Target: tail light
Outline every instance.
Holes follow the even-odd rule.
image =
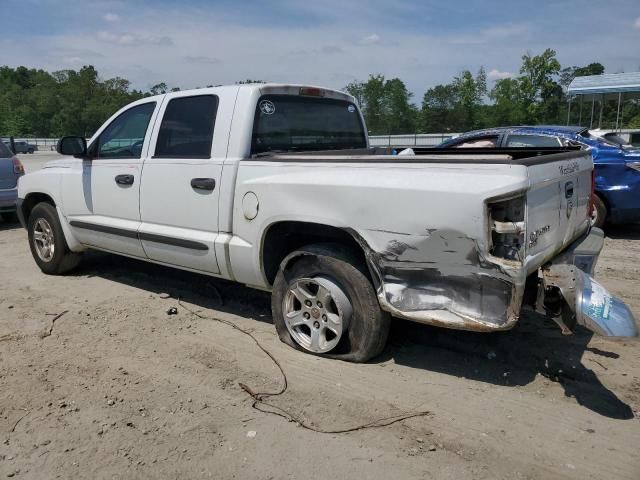
[[[12,161],[15,175],[16,174],[21,175],[25,173],[24,167],[20,161],[15,155],[13,158],[12,156]]]
[[[591,192],[589,202],[589,206],[587,212],[587,218],[592,218],[594,214],[595,210],[595,168],[591,173]]]
[[[304,96],[324,97],[324,92],[322,89],[314,87],[303,87],[299,89],[299,95]]]
[[[491,229],[491,243],[490,252],[493,256],[511,260],[515,260],[522,261],[525,242],[525,196],[520,196],[514,198],[488,203],[489,220]]]

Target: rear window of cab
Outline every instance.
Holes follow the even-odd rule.
[[[257,101],[253,128],[251,153],[254,154],[272,151],[277,152],[349,149],[366,147],[366,138],[363,123],[355,105],[349,101],[333,99],[288,95],[264,95]]]

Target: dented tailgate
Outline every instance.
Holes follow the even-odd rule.
[[[527,199],[525,250],[528,264],[537,266],[551,258],[569,245],[586,230],[590,223],[589,210],[593,164],[590,151],[583,151],[581,156],[562,154],[552,155],[532,160],[528,166],[528,175],[530,183]]]

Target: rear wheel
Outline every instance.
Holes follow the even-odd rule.
[[[357,256],[345,250],[340,245],[316,244],[305,247],[295,253],[291,261],[277,273],[272,294],[272,311],[275,325],[281,340],[299,350],[314,354],[355,362],[364,362],[376,356],[384,349],[388,335],[390,323],[390,316],[380,309],[374,289],[368,278],[365,266],[360,264]]]
[[[607,214],[607,210],[606,206],[597,194],[594,199],[594,207],[592,217],[593,226],[600,228],[604,228],[603,227],[605,223]]]
[[[76,267],[80,259],[80,255],[70,251],[65,239],[56,209],[50,203],[39,203],[32,210],[27,223],[29,243],[33,258],[43,273],[55,275],[61,275]]]

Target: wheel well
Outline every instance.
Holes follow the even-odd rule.
[[[50,204],[55,207],[55,203],[52,198],[48,195],[43,193],[31,193],[26,196],[23,202],[21,207],[24,220],[27,222],[31,213],[32,209],[39,203],[45,202]]]
[[[284,221],[273,224],[269,227],[264,237],[262,247],[262,260],[264,272],[269,284],[272,284],[278,271],[280,264],[288,254],[303,246],[318,243],[331,243],[338,244],[347,248],[355,254],[362,261],[362,265],[366,266],[364,253],[362,248],[350,233],[337,227],[314,223],[294,221]]]
[[[610,209],[610,207],[608,201],[605,196],[601,193],[597,191],[595,191],[595,196],[599,198],[605,206],[608,212]]]

